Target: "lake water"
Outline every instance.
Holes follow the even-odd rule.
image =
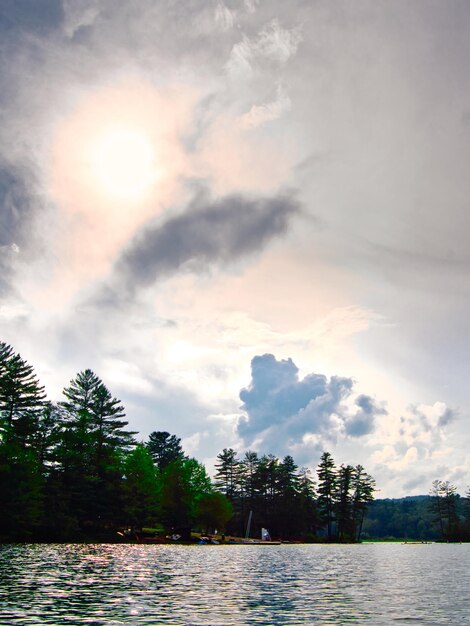
[[[0,547],[0,625],[71,625],[91,624],[96,626],[128,624],[143,625],[169,624],[175,626],[281,625],[384,624],[449,624],[460,626],[470,623],[470,545],[412,545],[390,544],[246,546],[73,545],[5,545]]]

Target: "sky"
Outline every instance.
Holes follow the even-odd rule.
[[[0,337],[32,364],[51,401],[60,401],[62,389],[82,370],[90,367],[124,404],[130,425],[143,441],[151,431],[166,430],[182,438],[185,451],[212,467],[222,448],[293,456],[298,465],[315,468],[324,449],[339,463],[362,464],[377,480],[377,498],[428,493],[433,479],[450,480],[463,495],[470,481],[469,308],[470,158],[470,5],[464,0],[290,0],[2,0],[0,7]]]

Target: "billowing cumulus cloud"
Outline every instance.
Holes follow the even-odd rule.
[[[253,357],[251,364],[251,384],[239,393],[245,415],[240,418],[238,425],[238,433],[247,445],[258,445],[284,453],[313,441],[316,447],[327,442],[336,442],[338,438],[346,436],[359,437],[366,435],[373,431],[375,417],[387,413],[370,396],[360,395],[355,400],[357,410],[352,413],[345,402],[352,396],[354,383],[351,378],[335,376],[329,378],[321,374],[309,374],[303,378],[299,378],[299,369],[291,359],[277,360],[272,353]]]
[[[358,408],[355,414],[347,419],[345,423],[346,431],[347,434],[353,437],[359,437],[367,434],[373,431],[374,427],[375,417],[379,415],[386,415],[387,411],[381,406],[379,406],[373,398],[367,395],[361,394],[355,399],[355,404]]]

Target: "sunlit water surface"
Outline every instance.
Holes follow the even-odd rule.
[[[232,546],[75,545],[6,545],[0,547],[0,625],[67,625],[92,624],[97,626],[126,624],[145,625],[164,624],[192,626],[262,625],[401,624],[470,624],[470,545],[405,545],[393,544],[329,545]]]

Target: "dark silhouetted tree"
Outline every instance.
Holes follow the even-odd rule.
[[[326,525],[327,531],[327,537],[330,542],[333,537],[333,525],[335,518],[334,514],[335,510],[335,501],[337,486],[337,482],[336,467],[333,459],[330,453],[324,452],[321,457],[320,462],[317,469],[318,483],[317,491],[318,495],[318,505],[320,513]]]
[[[337,479],[336,510],[337,534],[339,541],[349,540],[350,541],[355,538],[355,529],[353,507],[353,499],[352,488],[354,468],[350,465],[341,465],[338,472]]]
[[[175,461],[183,460],[185,457],[181,444],[181,439],[165,431],[155,431],[150,434],[146,445],[153,460],[158,469],[162,471],[171,463]]]
[[[356,541],[360,541],[362,532],[363,525],[366,513],[370,504],[374,499],[374,493],[376,489],[375,481],[372,476],[365,471],[362,465],[358,465],[353,469],[351,478],[352,500],[352,516],[354,528],[354,532],[353,537]]]
[[[22,539],[31,536],[39,524],[42,516],[43,494],[43,482],[38,451],[34,445],[40,415],[43,410],[45,402],[45,393],[36,376],[32,367],[25,362],[8,344],[0,341],[0,501],[1,505],[0,524],[0,536],[12,539]]]
[[[228,449],[224,448],[222,452],[217,457],[217,462],[215,466],[216,471],[214,480],[216,489],[225,495],[232,502],[234,502],[238,493],[238,488],[240,476],[240,462],[237,457],[237,453],[232,448]]]

